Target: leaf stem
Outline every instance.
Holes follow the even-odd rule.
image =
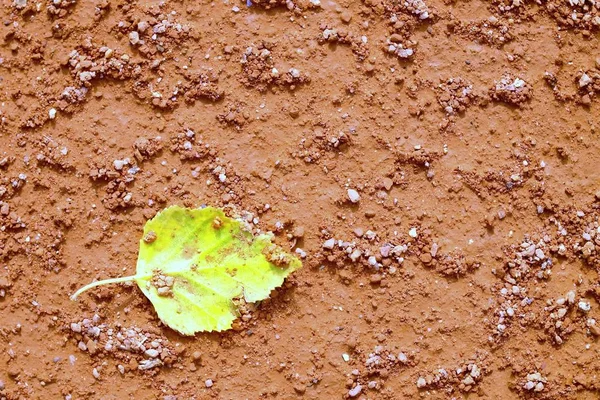
[[[93,282],[81,288],[74,293],[70,298],[75,301],[80,294],[92,288],[103,285],[117,283],[127,282],[132,281],[140,277],[137,275],[128,276],[117,278],[112,278]]]

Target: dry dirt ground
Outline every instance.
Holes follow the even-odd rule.
[[[592,0],[406,0],[287,0],[221,1],[1,0],[0,47],[0,399],[492,399],[597,399],[600,394],[600,140],[600,2]],[[144,221],[170,204],[221,206],[251,222],[257,230],[274,232],[276,241],[303,257],[304,266],[266,301],[244,314],[232,332],[183,337],[161,325],[145,296],[133,285],[115,285],[88,292],[76,303],[68,298],[75,289],[96,279],[133,274]]]

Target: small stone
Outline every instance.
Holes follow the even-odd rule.
[[[392,249],[392,247],[388,245],[387,245],[380,247],[380,252],[381,256],[385,258],[389,257],[390,253]]]
[[[145,236],[144,234],[143,241],[146,243],[153,243],[157,238],[157,236],[155,232],[151,230]]]
[[[585,313],[589,312],[591,310],[591,306],[589,302],[584,301],[580,301],[578,304],[578,308]]]
[[[14,3],[15,8],[20,9],[22,9],[26,7],[28,2],[27,0],[14,0],[13,5]]]
[[[584,73],[581,77],[579,81],[579,87],[582,88],[586,86],[592,82],[592,80],[587,73]]]
[[[149,23],[146,21],[140,21],[137,26],[139,32],[145,32],[145,30],[149,27]]]
[[[195,351],[192,353],[192,357],[195,362],[197,362],[201,360],[202,353],[199,351]]]
[[[420,259],[424,264],[428,264],[431,263],[432,259],[432,257],[430,253],[422,253],[420,257]]]
[[[129,39],[131,44],[134,45],[138,44],[140,41],[139,34],[137,31],[133,31],[129,33]]]
[[[57,112],[58,111],[54,108],[51,108],[48,113],[49,118],[51,119],[55,119]]]
[[[362,254],[361,250],[357,249],[355,249],[349,256],[350,259],[354,262],[358,260],[358,259]]]
[[[600,336],[600,326],[596,325],[598,324],[595,324],[588,326],[588,330],[589,329],[591,334],[595,336]]]
[[[377,284],[381,283],[382,278],[381,274],[372,274],[370,278],[370,283],[373,284]]]
[[[581,97],[581,101],[584,106],[590,106],[591,104],[591,96],[590,98],[589,94],[585,94]]]
[[[527,373],[526,379],[529,381],[535,381],[535,382],[544,380],[543,379],[542,376],[539,372],[534,372],[536,373],[528,374]]]
[[[354,234],[359,238],[361,238],[364,234],[364,230],[361,228],[358,228],[354,229]]]
[[[305,231],[303,226],[298,226],[296,227],[295,227],[292,233],[293,237],[298,238],[302,238],[304,235]]]
[[[336,241],[336,240],[332,238],[325,241],[322,246],[325,249],[330,249],[330,250],[334,248]]]
[[[302,395],[306,392],[306,385],[303,384],[299,382],[295,384],[294,384],[293,388],[296,393]]]
[[[0,206],[0,214],[5,216],[9,215],[10,211],[10,206],[6,203],[5,203]]]
[[[352,189],[348,189],[347,193],[349,200],[353,203],[358,203],[360,200],[360,196],[358,192],[356,190]]]
[[[205,387],[207,388],[211,388],[213,385],[214,384],[212,380],[211,379],[207,379],[205,382]]]
[[[424,388],[427,384],[426,380],[422,377],[419,377],[416,384],[417,386],[417,388]]]
[[[92,376],[93,375],[95,379],[99,379],[100,378],[100,374],[98,370],[96,369],[98,368],[93,368],[92,372]]]
[[[418,236],[417,229],[415,227],[411,227],[413,228],[410,228],[409,232],[409,236],[413,238],[417,238]]]
[[[473,385],[475,382],[473,378],[469,375],[461,382],[468,386]]]
[[[436,257],[437,253],[439,249],[439,245],[437,243],[433,243],[431,247],[430,253],[432,257]]]
[[[358,396],[361,392],[362,390],[362,386],[359,384],[358,383],[355,387],[348,392],[349,397],[354,397]]]
[[[403,40],[402,36],[399,34],[395,34],[397,33],[390,35],[389,41],[395,43],[401,43]]]
[[[376,267],[378,263],[377,264],[377,260],[375,256],[369,256],[368,259],[368,264],[373,267]]]
[[[584,257],[584,258],[588,258],[595,250],[595,245],[590,241],[589,241],[585,243],[585,244],[582,248],[582,250],[581,250]]]
[[[541,260],[545,259],[545,256],[544,252],[540,249],[536,249],[535,252],[536,257]]]
[[[88,340],[86,344],[88,352],[92,355],[93,355],[97,352],[98,348],[97,342],[94,341],[90,339],[91,340]]]
[[[145,354],[149,357],[154,358],[158,357],[159,353],[159,351],[155,349],[149,349],[145,351]]]
[[[392,188],[393,184],[393,183],[392,179],[385,177],[382,182],[385,189],[388,191]]]
[[[398,355],[398,360],[402,363],[404,364],[408,362],[408,358],[405,353],[401,352]]]
[[[533,390],[535,386],[535,383],[531,381],[527,381],[524,386],[525,389],[528,390]]]
[[[352,14],[351,12],[346,10],[347,11],[342,12],[340,16],[340,18],[342,21],[342,22],[346,23],[346,24],[350,22],[352,18]]]
[[[534,392],[540,392],[544,390],[544,384],[541,382],[539,382],[535,385]]]
[[[114,160],[113,165],[115,169],[119,171],[122,170],[125,164],[126,163],[122,160]]]
[[[16,378],[21,374],[21,372],[18,366],[14,365],[14,363],[9,366],[9,367],[6,371],[8,376],[11,378],[15,379]]]

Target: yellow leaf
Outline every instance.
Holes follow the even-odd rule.
[[[239,315],[238,307],[245,302],[251,303],[268,298],[271,290],[280,286],[288,275],[302,266],[300,260],[271,243],[270,235],[260,235],[256,237],[244,229],[240,221],[229,218],[219,209],[209,207],[201,209],[190,209],[174,206],[164,210],[146,223],[138,257],[136,275],[91,283],[77,291],[72,298],[93,287],[105,284],[135,280],[142,291],[152,303],[160,319],[168,326],[186,336],[202,331],[223,331],[231,328],[233,322]]]

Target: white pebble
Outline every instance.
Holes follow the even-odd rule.
[[[322,247],[326,249],[333,249],[335,245],[335,241],[336,242],[334,238],[330,238],[332,239],[329,239],[324,242]]]
[[[417,238],[418,235],[417,230],[415,227],[411,227],[413,228],[410,228],[409,232],[409,236],[413,238]]]
[[[586,86],[592,82],[591,78],[585,72],[581,77],[579,81],[579,87],[582,88]]]
[[[131,44],[134,45],[138,44],[140,41],[139,33],[137,31],[133,31],[129,33],[129,39]]]
[[[545,259],[545,255],[543,251],[539,248],[535,250],[535,255],[541,260]]]
[[[126,163],[122,160],[114,160],[113,165],[115,169],[119,171],[122,170],[125,164]]]
[[[361,392],[362,390],[362,386],[359,384],[357,384],[354,388],[349,391],[348,394],[350,397],[354,397],[358,396]]]
[[[586,313],[590,311],[591,310],[591,306],[589,302],[581,301],[578,304],[579,309],[584,312]]]
[[[154,358],[158,357],[159,353],[156,349],[149,349],[145,351],[145,353],[146,355],[152,358]]]
[[[348,189],[347,193],[349,200],[353,203],[358,203],[360,200],[360,196],[358,192],[356,190],[352,189]]]

